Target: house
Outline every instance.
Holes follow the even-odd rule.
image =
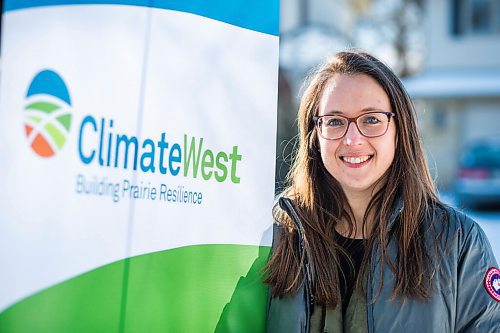
[[[439,187],[446,190],[451,188],[456,174],[461,153],[467,145],[477,140],[494,136],[500,136],[500,0],[427,0],[425,6],[425,24],[427,44],[427,53],[424,67],[418,75],[405,79],[404,83],[409,93],[416,102],[424,146],[428,154],[428,161]]]

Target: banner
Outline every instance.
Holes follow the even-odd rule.
[[[0,332],[263,332],[267,289],[262,283],[261,271],[266,262],[271,241],[271,208],[273,203],[277,96],[279,4],[277,0],[157,1],[8,0],[4,2],[0,92],[0,325]]]

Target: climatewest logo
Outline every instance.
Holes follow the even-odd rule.
[[[62,78],[56,73],[50,70],[43,70],[35,76],[30,85],[26,96],[25,117],[25,130],[28,142],[36,154],[43,157],[50,157],[56,154],[56,152],[62,149],[67,140],[71,123],[71,117],[70,109],[71,103],[68,90]]]
[[[243,158],[238,146],[234,145],[228,149],[211,149],[204,138],[184,134],[179,141],[168,136],[168,131],[164,130],[159,133],[145,133],[140,137],[122,131],[119,122],[114,119],[88,114],[80,122],[74,125],[78,133],[77,149],[81,162],[107,168],[129,169],[146,173],[197,178],[200,174],[204,181],[208,181],[240,183],[238,167]],[[25,107],[25,129],[29,144],[35,153],[43,157],[51,157],[64,147],[68,137],[72,118],[69,92],[62,78],[52,70],[44,70],[36,74],[28,88]],[[78,177],[77,184],[83,184],[84,177]]]

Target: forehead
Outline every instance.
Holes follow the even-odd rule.
[[[319,114],[326,114],[334,112],[339,112],[351,115],[370,109],[375,109],[385,111],[391,111],[389,99],[382,87],[370,76],[363,74],[334,74],[327,83],[321,97],[319,108]]]

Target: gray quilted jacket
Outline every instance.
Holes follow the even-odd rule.
[[[500,289],[494,296],[489,295],[496,290],[490,288],[490,293],[486,289],[489,282],[484,279],[490,267],[497,267],[497,263],[492,252],[491,247],[483,231],[475,222],[465,215],[450,208],[446,208],[450,216],[448,239],[448,248],[443,259],[433,278],[434,286],[431,298],[428,302],[410,299],[404,300],[398,298],[391,300],[391,293],[393,289],[395,278],[389,267],[384,267],[384,283],[380,295],[372,302],[374,295],[378,288],[380,273],[379,262],[375,261],[373,269],[374,275],[373,279],[366,288],[366,301],[367,327],[369,333],[380,332],[474,332],[487,333],[500,332],[500,304],[493,296],[500,299]],[[300,332],[310,332],[310,320],[312,308],[309,287],[305,283],[296,295],[269,299],[267,314],[266,331],[272,333],[285,332],[289,333]],[[402,209],[402,203],[398,203],[394,210],[389,223],[392,224]],[[391,240],[388,251],[394,259],[397,251],[396,244]],[[280,227],[276,227],[273,243],[279,241]],[[436,208],[438,218],[444,214],[443,208]],[[291,212],[285,208],[289,214],[293,215],[293,207]],[[436,226],[442,225],[433,221]]]

